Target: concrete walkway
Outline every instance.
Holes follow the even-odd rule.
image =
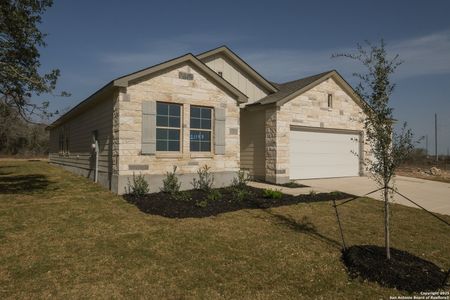
[[[395,182],[399,192],[430,211],[443,214],[450,215],[450,184],[409,177],[397,176]],[[315,179],[301,180],[295,181],[299,183],[310,186],[314,191],[323,192],[340,191],[360,196],[378,188],[373,180],[367,177],[347,177],[345,178]],[[400,204],[413,207],[418,207],[398,195],[394,195],[394,203]],[[376,199],[381,199],[381,193],[374,193],[368,197]]]

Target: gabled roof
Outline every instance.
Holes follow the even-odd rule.
[[[131,81],[144,77],[165,69],[184,63],[188,62],[192,64],[201,70],[218,84],[224,88],[233,95],[236,96],[237,101],[244,103],[248,101],[248,97],[235,87],[207,66],[191,53],[189,53],[174,59],[149,67],[124,76],[118,78],[113,81],[114,86],[123,87],[127,87]]]
[[[207,58],[217,54],[223,54],[245,71],[248,74],[258,83],[260,84],[270,92],[273,93],[277,92],[279,90],[271,82],[266,79],[249,65],[241,58],[229,48],[225,46],[220,46],[220,47],[201,53],[196,56],[199,59],[203,61]]]
[[[353,89],[343,78],[336,70],[329,71],[292,81],[280,84],[274,83],[279,90],[277,93],[271,94],[249,105],[251,106],[261,104],[275,104],[278,106],[280,106],[314,87],[324,81],[332,77],[358,104],[362,104],[362,101]]]
[[[188,62],[195,66],[215,82],[236,97],[236,101],[243,103],[248,102],[248,97],[235,87],[207,66],[191,53],[189,53],[184,55],[164,62],[126,75],[115,79],[108,83],[74,107],[51,124],[46,128],[51,128],[61,123],[84,109],[89,107],[101,98],[99,97],[105,94],[115,89],[115,88],[126,87],[134,80],[147,76],[162,70]]]

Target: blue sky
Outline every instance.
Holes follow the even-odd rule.
[[[66,90],[73,95],[68,98],[47,97],[51,102],[51,109],[63,110],[73,106],[114,78],[189,52],[198,53],[225,44],[239,55],[269,80],[280,82],[297,79],[335,68],[354,86],[357,82],[351,75],[354,70],[360,70],[359,66],[347,60],[330,58],[332,53],[352,51],[357,43],[366,40],[375,42],[382,38],[387,42],[389,51],[393,54],[398,53],[405,62],[394,77],[398,85],[392,100],[395,116],[400,121],[407,121],[417,136],[429,135],[429,151],[434,154],[434,113],[438,112],[438,125],[439,153],[446,153],[450,145],[450,32],[450,1],[241,1],[100,1],[55,1],[54,6],[46,12],[41,29],[48,34],[46,41],[48,46],[41,51],[43,71],[58,67],[62,71],[57,90]]]

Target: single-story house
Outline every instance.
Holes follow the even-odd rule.
[[[197,55],[188,54],[113,80],[63,115],[49,126],[50,134],[50,162],[87,177],[96,178],[98,182],[114,192],[123,194],[132,174],[143,174],[149,183],[152,191],[158,191],[166,172],[177,166],[183,189],[191,188],[191,182],[200,166],[208,165],[215,176],[215,185],[220,186],[228,185],[240,169],[247,171],[256,178],[275,183],[282,183],[296,179],[350,176],[359,176],[363,174],[364,132],[361,118],[363,113],[361,101],[347,82],[334,70],[293,81],[279,84],[267,80],[227,47],[223,46]]]

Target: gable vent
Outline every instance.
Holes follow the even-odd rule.
[[[194,79],[194,75],[191,73],[183,72],[179,72],[179,78],[185,80],[192,80]]]

